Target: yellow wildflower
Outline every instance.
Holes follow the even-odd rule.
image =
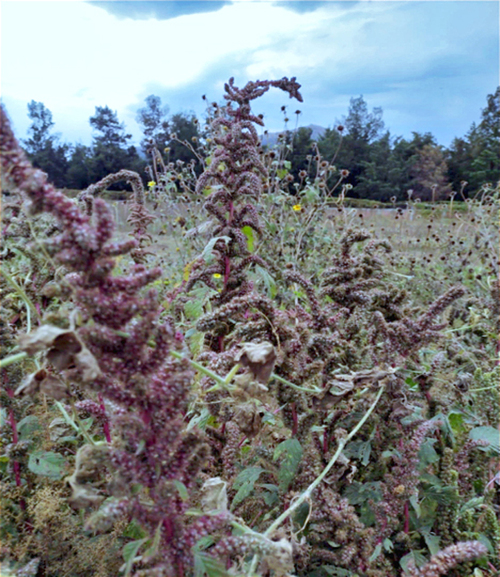
[[[214,273],[213,276],[215,278],[221,278],[222,276],[222,275],[218,273]]]
[[[153,188],[156,184],[156,182],[154,181],[149,181],[148,183],[148,187],[151,188]]]
[[[300,211],[302,210],[302,206],[299,204],[297,204],[292,207],[294,211]]]

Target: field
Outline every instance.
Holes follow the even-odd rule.
[[[214,121],[216,146],[201,178],[182,191],[161,178],[144,189],[132,173],[119,175],[133,185],[127,201],[99,199],[112,178],[83,193],[77,202],[44,182],[24,159],[6,121],[2,119],[2,161],[14,194],[4,199],[1,296],[2,366],[2,575],[63,576],[168,576],[433,577],[437,575],[487,577],[499,575],[498,422],[498,190],[488,186],[467,202],[409,203],[396,209],[350,207],[348,198],[326,196],[312,181],[290,196],[283,173],[275,180],[247,125],[255,120],[240,99],[253,92],[250,86],[238,92],[240,107]]]

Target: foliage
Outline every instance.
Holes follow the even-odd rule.
[[[406,203],[391,211],[348,207],[344,201],[352,186],[349,171],[335,166],[344,145],[361,145],[357,186],[369,186],[371,177],[381,199],[395,186],[443,168],[431,135],[413,135],[412,141],[397,140],[391,150],[390,134],[382,134],[381,115],[355,100],[347,127],[328,134],[332,147],[327,157],[303,135],[305,165],[294,175],[294,142],[282,141],[282,149],[262,151],[255,127],[263,121],[252,113],[251,102],[275,86],[301,101],[298,82],[284,78],[236,87],[232,78],[225,87],[225,106],[211,106],[203,143],[179,139],[194,156],[197,166],[167,162],[152,152],[157,179],[144,190],[139,174],[122,169],[89,186],[75,203],[62,194],[25,160],[2,110],[2,168],[22,195],[5,207],[1,323],[5,354],[2,360],[1,467],[3,558],[17,575],[177,575],[202,577],[206,575],[424,577],[479,574],[490,577],[500,568],[496,461],[498,457],[498,371],[495,362],[499,299],[496,214],[499,191],[491,187],[456,211],[456,199],[424,205],[408,194]],[[121,179],[131,183],[131,202],[113,207],[119,218],[117,234],[110,209],[97,195]],[[105,146],[122,146],[127,140],[116,117],[102,115],[116,133]],[[418,176],[411,172],[423,151],[431,159]],[[374,172],[377,162],[387,163],[385,172]],[[390,162],[396,149],[400,164]]]
[[[59,144],[57,136],[51,134],[51,130],[54,125],[52,118],[52,113],[40,102],[31,101],[28,105],[28,115],[32,123],[28,131],[29,138],[23,141],[27,154],[34,166],[38,167],[48,174],[50,179],[57,186],[64,186],[66,182],[66,175],[69,165],[68,156],[69,150],[69,146],[65,144]]]

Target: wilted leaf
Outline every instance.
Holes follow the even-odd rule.
[[[205,512],[215,511],[219,511],[223,512],[228,510],[227,482],[222,480],[220,477],[214,477],[205,481],[201,489],[202,496],[201,501],[202,510]]]
[[[246,343],[242,346],[240,352],[235,356],[235,361],[240,363],[241,365],[250,369],[254,379],[260,383],[265,384],[269,381],[277,356],[274,346],[268,342],[263,342],[259,343]]]
[[[19,345],[21,350],[24,351],[30,355],[34,355],[38,352],[43,351],[51,347],[58,336],[68,332],[66,329],[62,329],[51,325],[43,325],[28,334],[22,335],[19,339]]]
[[[264,555],[263,560],[269,569],[272,569],[276,575],[289,575],[294,571],[293,554],[293,548],[291,543],[287,538],[282,538],[278,541],[272,542],[271,550],[266,554]]]

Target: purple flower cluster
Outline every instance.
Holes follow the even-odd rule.
[[[186,527],[184,513],[188,506],[179,493],[179,482],[189,490],[196,486],[197,475],[208,455],[208,448],[195,431],[185,431],[184,416],[187,410],[187,395],[193,375],[186,361],[173,360],[168,351],[182,346],[170,322],[160,321],[160,309],[155,290],[145,288],[162,274],[159,268],[149,269],[142,265],[133,265],[128,276],[114,276],[115,257],[129,254],[138,244],[134,239],[118,242],[113,241],[114,225],[110,209],[100,198],[93,202],[93,216],[83,214],[76,204],[54,189],[41,171],[33,169],[14,137],[4,109],[0,113],[1,128],[0,147],[3,173],[22,193],[33,213],[48,212],[58,219],[62,233],[47,242],[47,248],[56,260],[70,271],[66,279],[73,288],[73,298],[85,321],[83,326],[65,337],[68,346],[86,346],[98,364],[95,378],[82,384],[95,390],[114,407],[109,419],[102,412],[103,405],[85,401],[81,408],[93,412],[108,427],[106,436],[111,435],[110,461],[116,473],[108,494],[116,498],[113,507],[108,506],[110,516],[127,514],[136,518],[150,533],[160,535],[157,550],[150,560],[158,574],[183,575],[192,564],[191,548],[205,526],[222,523],[221,519],[202,519]],[[58,350],[59,354],[69,358],[72,351]],[[92,468],[98,467],[93,456]]]

